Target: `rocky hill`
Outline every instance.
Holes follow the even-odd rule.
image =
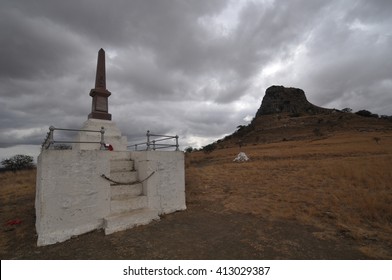
[[[257,112],[256,117],[264,115],[283,113],[300,114],[305,114],[303,113],[311,114],[330,113],[332,110],[319,107],[312,104],[308,101],[303,90],[296,88],[287,88],[283,86],[270,86],[266,91],[261,106]]]
[[[251,123],[245,126],[241,125],[237,127],[237,131],[213,144],[218,148],[223,148],[238,145],[244,145],[284,141],[314,139],[325,138],[337,133],[352,131],[359,132],[392,131],[392,122],[387,119],[382,119],[375,117],[365,117],[352,113],[344,112],[334,109],[330,109],[324,108],[314,105],[308,101],[303,90],[296,88],[289,88],[282,86],[271,86],[266,91],[260,107]]]

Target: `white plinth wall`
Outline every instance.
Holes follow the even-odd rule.
[[[112,121],[90,120],[84,124],[83,129],[99,130],[101,126],[105,126],[105,138],[113,147],[114,151],[100,150],[98,144],[74,144],[73,150],[55,150],[51,149],[43,150],[39,156],[37,164],[36,207],[36,228],[38,236],[37,246],[42,246],[64,241],[78,235],[97,229],[103,228],[107,234],[141,225],[159,219],[159,215],[186,209],[185,192],[184,153],[179,151],[126,151],[126,139]],[[80,134],[77,140],[98,137],[99,135],[84,135]]]

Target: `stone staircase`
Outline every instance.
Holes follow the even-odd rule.
[[[109,234],[131,228],[135,226],[148,224],[153,220],[159,220],[158,211],[148,208],[148,198],[143,193],[142,183],[137,183],[138,175],[134,167],[134,163],[130,158],[129,152],[116,152],[113,156],[110,162],[110,179],[117,183],[111,182],[111,191],[110,212],[109,216],[104,219],[104,224],[105,234]]]

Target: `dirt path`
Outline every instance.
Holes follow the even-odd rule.
[[[0,254],[0,259],[365,259],[369,258],[356,249],[354,241],[343,237],[337,241],[327,241],[316,238],[314,234],[318,229],[286,221],[269,221],[254,215],[220,211],[215,205],[213,209],[206,205],[190,205],[188,210],[164,216],[157,222],[107,236],[100,230],[76,237],[63,243],[42,247],[37,247],[34,225],[35,221],[33,199],[30,194],[30,197],[20,198],[14,204],[3,207],[0,214],[2,225],[0,235],[2,243]],[[4,224],[6,219],[17,216],[22,220],[22,224],[9,226]]]

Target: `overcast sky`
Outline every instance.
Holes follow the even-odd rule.
[[[247,1],[189,0],[99,0],[60,1],[48,0],[0,0],[0,159],[17,153],[38,154],[38,148],[51,125],[67,128],[80,128],[91,110],[90,89],[94,87],[97,55],[99,48],[105,48],[107,87],[112,93],[109,99],[109,110],[113,119],[131,142],[144,135],[147,129],[157,133],[179,134],[182,146],[201,147],[235,131],[237,126],[249,123],[259,107],[266,89],[273,84],[304,89],[309,101],[319,106],[341,109],[347,107],[357,110],[366,109],[374,113],[392,115],[392,1],[388,0],[307,0],[251,0]]]

